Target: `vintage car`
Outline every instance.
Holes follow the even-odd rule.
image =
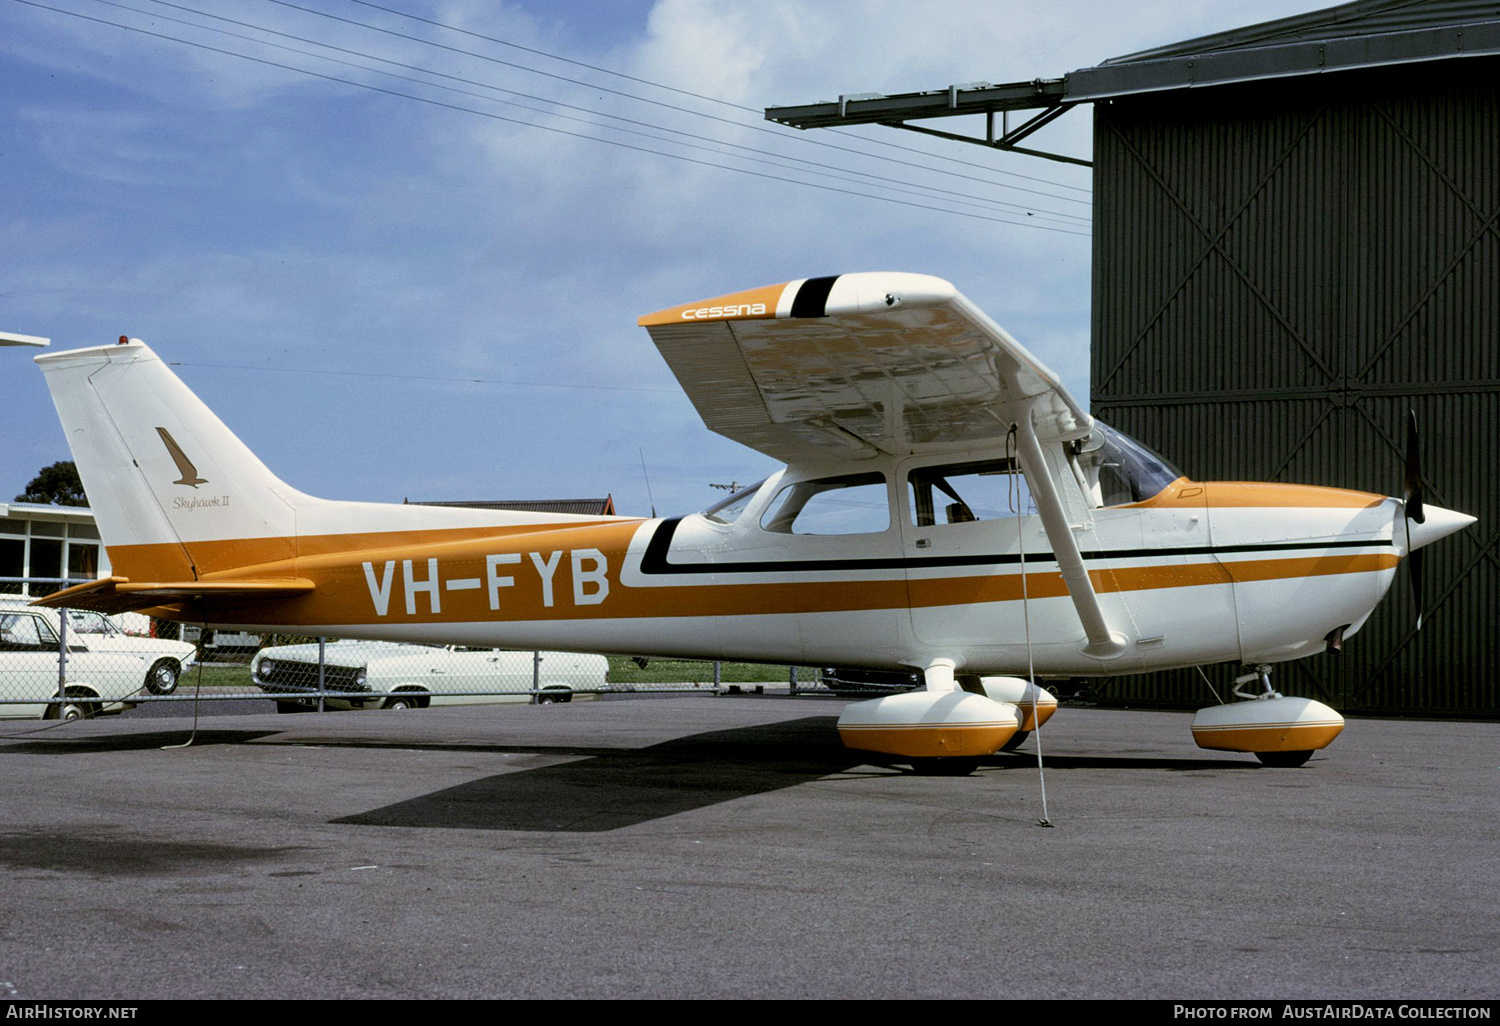
[[[57,610],[30,606],[21,602],[0,602],[0,701],[0,718],[78,718],[128,709],[129,699],[144,692],[161,695],[175,691],[182,671],[193,663],[197,653],[190,643],[127,635],[113,620],[99,613],[67,610],[66,698],[73,700],[57,706],[47,702],[58,696],[60,631],[62,624]]]
[[[324,708],[345,709],[377,708],[403,710],[450,704],[488,704],[530,702],[535,682],[539,702],[568,702],[578,693],[594,694],[607,686],[608,659],[601,655],[544,651],[539,653],[458,646],[432,646],[385,642],[346,640],[324,643],[322,688]],[[278,710],[292,713],[317,705],[319,689],[318,644],[309,643],[263,648],[251,661],[252,680],[260,689],[276,697]]]
[[[922,675],[908,670],[893,671],[840,667],[822,667],[819,681],[835,694],[848,697],[869,697],[913,691],[924,686]]]

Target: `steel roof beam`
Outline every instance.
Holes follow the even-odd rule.
[[[1090,167],[1091,161],[1020,147],[1016,143],[1066,112],[1072,105],[1063,101],[1064,83],[1062,79],[1040,80],[995,85],[984,83],[952,85],[945,89],[894,95],[873,94],[842,94],[838,101],[798,106],[766,108],[765,119],[800,129],[867,124],[878,124],[935,136]],[[983,138],[938,130],[908,123],[913,120],[984,114],[987,128]],[[994,114],[1023,110],[1042,111],[1013,130],[1005,127],[998,138],[994,130]]]
[[[950,86],[944,89],[892,95],[870,93],[841,95],[838,101],[794,106],[769,107],[765,111],[765,119],[800,129],[869,124],[888,124],[907,120],[1015,110],[1052,108],[1063,102],[1064,81],[1060,79],[1037,80],[996,85],[985,83]]]

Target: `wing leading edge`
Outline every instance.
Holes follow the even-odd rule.
[[[925,275],[870,272],[799,280],[666,309],[639,318],[710,429],[784,462],[960,449],[1001,443],[1010,427],[1029,415],[1038,439],[1079,437],[1091,430],[1092,419],[1066,391],[1054,373],[946,281]]]

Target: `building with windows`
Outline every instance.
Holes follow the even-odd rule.
[[[75,583],[109,575],[109,564],[90,508],[12,502],[0,504],[0,593],[36,598],[62,589],[64,579]]]

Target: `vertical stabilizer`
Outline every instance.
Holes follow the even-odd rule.
[[[190,580],[216,570],[295,557],[296,508],[308,498],[275,477],[145,344],[135,340],[124,343],[38,356],[115,572],[136,580]]]

